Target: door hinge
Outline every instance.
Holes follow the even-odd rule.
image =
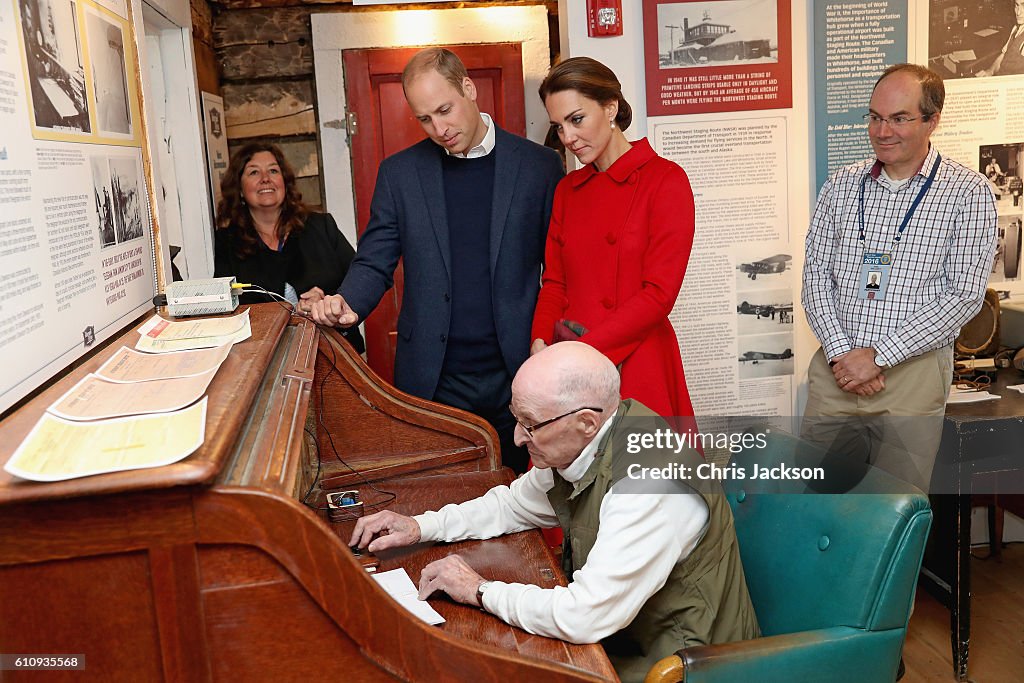
[[[346,111],[344,120],[331,120],[323,123],[323,127],[339,130],[344,130],[349,137],[356,135],[358,131],[358,124],[356,112]]]

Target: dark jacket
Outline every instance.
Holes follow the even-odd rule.
[[[451,321],[451,253],[442,178],[442,147],[427,139],[385,159],[379,169],[367,227],[359,242],[358,251],[339,291],[361,320],[371,313],[393,282],[393,274],[400,257],[405,265],[403,302],[397,325],[398,338],[395,366],[395,385],[404,391],[428,399],[433,398],[441,373]],[[496,127],[494,190],[490,231],[491,302],[501,354],[510,375],[528,358],[531,322],[539,288],[541,266],[554,189],[564,172],[556,152]]]
[[[354,251],[330,214],[311,213],[307,218],[303,229],[290,235],[281,251],[273,251],[260,240],[256,253],[242,260],[236,254],[237,228],[233,226],[215,231],[215,277],[234,276],[238,282],[254,284],[283,296],[286,282],[292,284],[298,296],[315,287],[319,287],[328,295],[335,292],[345,276],[353,259]],[[346,338],[362,354],[365,344],[356,327],[343,331]],[[244,304],[259,303],[275,300],[269,296],[257,293],[245,293],[240,299]]]

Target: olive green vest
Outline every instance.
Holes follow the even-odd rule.
[[[648,599],[631,624],[602,642],[616,670],[624,683],[643,680],[651,666],[661,659],[685,647],[750,639],[760,636],[755,613],[747,590],[730,508],[718,481],[701,481],[694,478],[671,483],[680,491],[700,494],[709,509],[709,518],[704,535],[691,554],[675,566],[663,587]],[[599,513],[602,500],[614,484],[626,475],[628,465],[635,462],[667,464],[674,461],[694,468],[705,461],[696,451],[686,448],[677,455],[666,456],[663,451],[653,457],[650,450],[633,456],[624,449],[627,433],[666,428],[664,420],[636,401],[627,400],[620,403],[615,421],[600,443],[594,461],[581,479],[574,485],[557,476],[548,497],[564,532],[563,567],[569,578],[585,564],[599,532]]]

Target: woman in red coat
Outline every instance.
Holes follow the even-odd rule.
[[[580,339],[599,350],[621,368],[621,396],[636,399],[663,416],[693,416],[693,411],[686,387],[677,338],[668,317],[681,287],[694,236],[694,199],[686,174],[678,165],[657,155],[645,138],[630,144],[622,132],[631,123],[631,109],[622,96],[620,84],[611,69],[592,59],[578,56],[554,66],[538,89],[562,143],[584,164],[557,185],[547,240],[543,281],[532,325],[533,352],[552,342],[556,326],[562,320],[576,322],[586,330]]]

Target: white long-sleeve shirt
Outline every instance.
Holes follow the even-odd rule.
[[[600,504],[598,537],[583,567],[575,572],[570,586],[544,589],[534,585],[493,581],[484,594],[484,608],[505,621],[532,633],[576,643],[594,643],[628,626],[648,599],[664,585],[672,568],[690,554],[703,535],[708,517],[707,507],[698,494],[621,493],[623,482],[616,484]],[[609,419],[595,438],[569,467],[556,473],[547,468],[533,468],[508,486],[496,486],[479,498],[416,516],[423,541],[456,541],[470,539],[483,539],[539,527],[555,527],[560,524],[546,496],[557,475],[574,484],[583,477],[593,460],[597,447],[613,420]]]

